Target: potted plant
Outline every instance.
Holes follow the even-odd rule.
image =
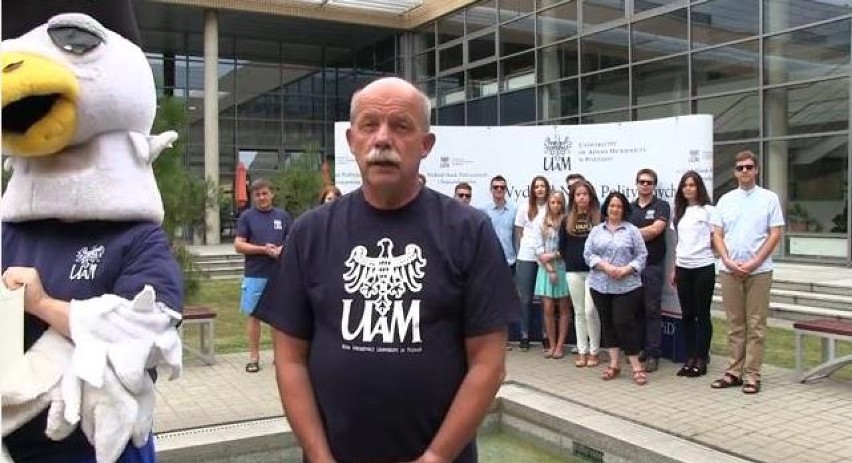
[[[811,220],[807,211],[800,203],[793,203],[792,206],[788,207],[787,214],[787,229],[791,232],[808,232],[808,225]]]

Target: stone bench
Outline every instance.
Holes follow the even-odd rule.
[[[215,334],[214,327],[215,319],[217,315],[214,309],[204,306],[189,306],[184,308],[182,312],[183,318],[180,328],[181,338],[183,338],[183,333],[186,326],[193,325],[198,325],[199,329],[199,344],[198,348],[184,344],[185,348],[200,359],[207,365],[211,365],[215,363]]]
[[[852,341],[852,321],[832,319],[818,319],[793,323],[796,353],[795,362],[797,373],[802,373],[802,358],[804,349],[802,340],[805,335],[821,337],[822,347],[822,363],[805,373],[800,382],[805,383],[827,377],[846,365],[852,364],[852,355],[837,358],[835,344],[837,340],[846,341]]]

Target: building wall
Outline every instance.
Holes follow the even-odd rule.
[[[849,140],[850,50],[852,4],[827,0],[485,0],[430,23],[412,33],[413,72],[416,82],[434,101],[433,123],[449,125],[581,124],[639,120],[687,114],[713,114],[714,121],[716,197],[735,187],[732,156],[746,148],[759,154],[761,162],[760,183],[779,193],[788,211],[788,228],[782,249],[784,256],[848,261]],[[790,212],[806,211],[807,218]]]

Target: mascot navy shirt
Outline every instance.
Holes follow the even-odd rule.
[[[384,211],[371,208],[359,190],[305,214],[294,225],[276,272],[255,315],[286,334],[310,341],[309,373],[332,451],[338,462],[394,462],[415,460],[427,448],[442,422],[467,371],[465,338],[503,330],[517,317],[520,305],[503,252],[487,215],[425,187],[412,202],[398,210]],[[471,442],[460,456],[458,462],[476,462],[475,448]]]
[[[173,257],[166,237],[159,225],[148,222],[110,222],[100,221],[66,222],[55,220],[40,220],[17,223],[3,223],[2,244],[3,270],[13,266],[32,267],[37,268],[46,293],[53,298],[67,301],[87,299],[110,293],[130,300],[142,290],[145,284],[151,285],[156,291],[157,300],[178,311],[182,308],[183,291],[181,271]],[[34,461],[45,455],[65,455],[67,461],[73,460],[72,456],[94,452],[79,428],[67,439],[60,442],[51,441],[44,435],[46,411],[3,440],[16,461]],[[29,349],[47,328],[46,322],[26,314],[25,325],[25,349]]]

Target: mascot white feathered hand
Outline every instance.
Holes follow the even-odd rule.
[[[25,286],[25,355],[12,376],[0,379],[3,443],[14,461],[49,460],[82,462],[155,461],[152,433],[155,369],[162,368],[172,380],[181,372],[181,344],[176,329],[183,297],[181,275],[162,229],[163,207],[151,167],[157,155],[178,137],[174,131],[151,137],[150,132],[156,109],[156,91],[151,69],[139,46],[131,0],[3,1],[2,84],[2,148],[12,175],[3,198],[3,284],[12,289]]]

